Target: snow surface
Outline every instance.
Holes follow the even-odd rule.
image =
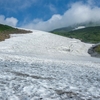
[[[84,26],[79,26],[76,28],[72,30],[75,30],[82,29],[86,27]]]
[[[33,33],[27,34],[13,34],[10,39],[6,39],[5,41],[1,42],[0,43],[0,100],[100,100],[100,59],[91,57],[87,52],[88,50],[92,45],[93,44],[87,44],[80,41],[81,40],[67,38],[49,33],[40,31],[33,30]]]

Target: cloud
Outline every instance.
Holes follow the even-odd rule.
[[[15,18],[13,17],[7,18],[6,19],[4,15],[0,15],[0,24],[4,24],[8,25],[13,26],[15,27],[17,24],[18,20]]]
[[[57,28],[64,27],[76,24],[88,22],[100,22],[100,8],[94,5],[91,6],[90,3],[86,4],[84,4],[80,2],[72,4],[70,8],[62,15],[57,14],[53,15],[50,19],[46,21],[40,20],[38,19],[37,23],[36,24],[33,20],[31,23],[27,23],[29,24],[22,26],[26,28],[37,29],[47,31],[49,31]],[[91,0],[87,1],[89,2]],[[92,5],[92,0],[91,3]]]
[[[17,12],[19,10],[24,10],[29,7],[33,5],[31,4],[33,4],[39,0],[23,0],[25,1],[21,0],[12,0],[10,3],[9,0],[5,0],[4,2],[4,0],[0,0],[0,6],[1,6],[3,10]]]
[[[49,7],[50,11],[56,13],[57,11],[56,7],[52,4],[49,4]]]
[[[87,0],[87,3],[92,6],[96,5],[99,6],[100,6],[100,0]]]
[[[87,0],[87,3],[90,5],[94,5],[95,1],[94,3],[94,0]]]

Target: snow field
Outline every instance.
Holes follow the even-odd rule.
[[[66,37],[59,36],[49,33],[33,30],[33,33],[29,34],[11,35],[11,38],[4,41],[0,43],[0,100],[100,100],[100,59],[96,58],[92,58],[87,52],[89,47],[93,44],[87,44],[80,41],[76,39],[64,38]]]

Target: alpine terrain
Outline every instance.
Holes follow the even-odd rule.
[[[10,38],[0,42],[0,100],[100,100],[100,58],[91,57],[88,53],[88,49],[94,44],[84,43],[77,39],[64,37],[50,33],[36,30],[32,30],[31,29],[32,33],[24,34],[12,34],[11,33]]]

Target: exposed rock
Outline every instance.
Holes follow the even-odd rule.
[[[100,54],[95,51],[95,49],[99,44],[100,46],[100,43],[93,45],[88,51],[88,52],[92,57],[96,57],[100,58]]]

